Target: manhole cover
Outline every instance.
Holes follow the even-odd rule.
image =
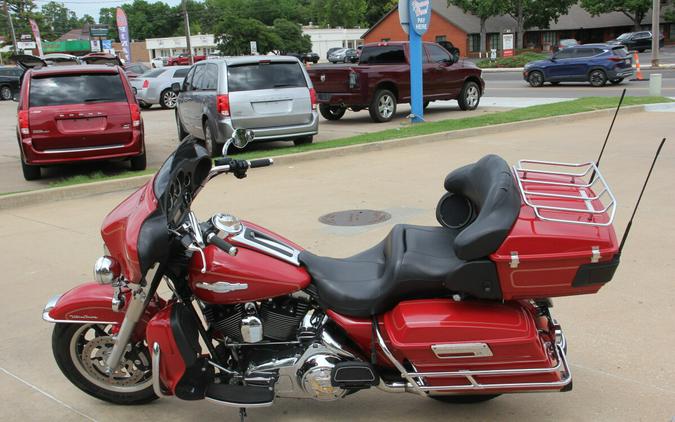
[[[389,220],[392,216],[388,213],[383,211],[371,210],[349,210],[345,211],[339,211],[320,216],[319,221],[327,225],[340,226],[358,226],[371,225],[383,222]]]

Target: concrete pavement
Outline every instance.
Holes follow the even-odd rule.
[[[675,369],[670,358],[675,347],[675,314],[672,253],[675,248],[675,228],[672,223],[675,195],[670,194],[675,173],[675,148],[669,143],[655,171],[615,278],[596,295],[556,299],[553,311],[562,324],[569,342],[569,357],[575,377],[574,390],[568,393],[507,395],[481,405],[452,406],[409,395],[391,395],[375,390],[358,393],[341,401],[328,403],[278,399],[274,407],[249,410],[249,420],[300,421],[444,420],[595,421],[670,421],[675,415]],[[548,125],[491,135],[372,152],[261,169],[242,181],[224,175],[210,183],[197,200],[194,209],[201,219],[225,210],[268,227],[318,253],[346,257],[379,241],[395,223],[435,224],[434,207],[443,190],[442,181],[447,172],[489,153],[498,153],[511,163],[522,157],[574,162],[596,159],[610,119],[590,119],[575,123]],[[0,281],[0,316],[3,320],[0,330],[0,420],[117,421],[121,420],[148,421],[237,420],[237,410],[206,403],[191,403],[165,399],[144,406],[120,407],[100,402],[81,393],[63,377],[52,358],[50,348],[51,325],[40,321],[41,310],[49,297],[90,279],[93,262],[101,253],[100,224],[104,216],[130,192],[116,192],[93,197],[0,211],[1,265],[5,274]],[[616,226],[621,235],[659,139],[672,133],[672,119],[669,113],[637,113],[617,121],[601,167],[619,202]],[[343,229],[322,225],[317,218],[330,211],[369,207],[390,212],[393,220],[373,226]]]

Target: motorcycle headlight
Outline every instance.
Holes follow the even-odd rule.
[[[118,261],[113,258],[109,256],[103,256],[98,258],[95,264],[94,269],[94,280],[100,284],[110,284],[121,276],[121,267]]]

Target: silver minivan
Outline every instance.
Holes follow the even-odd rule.
[[[296,145],[310,143],[318,132],[318,116],[316,108],[316,95],[311,80],[304,67],[297,58],[286,56],[244,56],[201,61],[192,66],[182,84],[173,84],[173,90],[179,92],[176,110],[176,118],[179,140],[190,134],[205,141],[206,148],[215,156],[220,154],[222,145],[230,138],[235,129],[241,128],[253,130],[256,141],[273,140],[292,140]]]

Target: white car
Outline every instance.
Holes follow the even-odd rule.
[[[155,104],[159,104],[163,109],[172,109],[176,107],[177,94],[171,89],[171,85],[175,82],[182,83],[190,68],[189,66],[170,66],[153,69],[135,78],[130,80],[132,87],[141,107],[146,109]]]
[[[166,57],[156,57],[151,60],[151,64],[152,68],[161,68],[165,66],[167,59]]]

